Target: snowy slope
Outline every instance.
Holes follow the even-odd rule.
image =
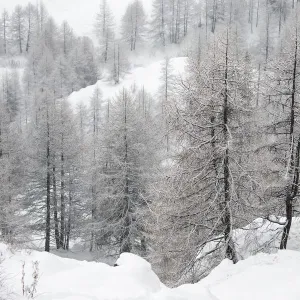
[[[236,265],[232,265],[230,261],[225,260],[206,278],[196,285],[185,285],[175,289],[170,289],[161,284],[158,278],[151,269],[150,264],[135,255],[129,254],[123,254],[117,262],[118,267],[111,267],[101,263],[80,261],[62,258],[43,252],[30,252],[25,250],[12,252],[4,245],[0,243],[0,247],[4,260],[2,268],[6,278],[6,283],[10,288],[10,299],[22,299],[22,265],[25,261],[25,286],[30,286],[31,282],[32,266],[33,261],[39,261],[39,279],[35,300],[254,300],[300,300],[300,288],[298,284],[300,280],[300,253],[292,251],[281,251],[276,254],[259,254],[240,262]]]
[[[156,95],[161,84],[162,68],[165,61],[157,61],[146,65],[132,69],[132,71],[130,72],[122,79],[120,84],[116,85],[111,81],[104,79],[100,80],[94,85],[89,86],[76,92],[73,92],[69,97],[69,101],[75,109],[77,105],[82,102],[88,105],[90,97],[91,98],[96,87],[100,89],[105,100],[112,97],[116,96],[123,88],[129,88],[134,85],[141,88],[144,87],[146,91],[154,96]],[[183,76],[187,60],[187,57],[178,57],[170,60],[170,61],[173,76]]]

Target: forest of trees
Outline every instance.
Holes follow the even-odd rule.
[[[96,44],[87,36],[78,37],[67,22],[58,25],[48,13],[44,3],[19,5],[11,12],[4,10],[0,17],[0,62],[8,62],[9,66],[0,76],[0,227],[2,239],[8,243],[21,244],[37,238],[44,239],[44,250],[58,249],[69,250],[72,240],[78,240],[91,252],[101,251],[102,255],[117,256],[123,252],[132,252],[147,258],[153,265],[161,278],[170,285],[198,281],[223,259],[228,258],[235,263],[243,258],[234,239],[234,231],[260,218],[283,226],[280,249],[286,249],[293,218],[298,214],[300,150],[300,87],[299,0],[153,0],[151,13],[146,12],[141,0],[133,0],[128,6],[118,26],[108,0],[99,0],[99,11],[95,17]],[[158,94],[154,96],[143,88],[125,88],[111,99],[104,99],[100,88],[95,88],[92,99],[84,99],[75,109],[68,100],[70,93],[96,83],[107,72],[112,85],[118,85],[131,66],[130,56],[148,52],[160,51],[165,57],[161,65],[161,84]],[[178,56],[188,57],[185,75],[180,78],[173,75],[170,50],[176,47]],[[23,70],[18,60],[24,64]]]

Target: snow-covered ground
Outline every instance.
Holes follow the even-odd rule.
[[[0,244],[3,260],[2,269],[10,294],[3,299],[24,299],[22,295],[23,286],[31,287],[32,281],[32,262],[38,262],[39,277],[33,299],[40,300],[255,300],[300,300],[300,289],[299,285],[300,279],[300,253],[292,250],[281,251],[276,254],[260,254],[251,257],[234,265],[226,259],[207,277],[199,283],[192,285],[184,285],[174,289],[170,289],[164,286],[152,270],[150,264],[144,260],[132,254],[123,254],[117,261],[118,267],[112,267],[102,263],[81,261],[63,258],[43,252],[29,251],[10,251],[5,244]],[[25,262],[25,275],[22,274],[22,266]],[[22,275],[25,281],[22,285]]]
[[[52,254],[30,250],[14,250],[3,244],[0,244],[0,251],[3,262],[1,271],[5,280],[6,289],[4,299],[19,300],[24,299],[22,290],[27,287],[32,290],[33,263],[38,261],[38,281],[34,295],[34,299],[41,300],[284,300],[300,300],[300,288],[298,284],[300,280],[300,218],[294,218],[288,246],[289,250],[277,252],[282,226],[260,219],[256,220],[247,226],[234,232],[237,248],[244,259],[234,266],[229,260],[225,260],[211,272],[211,274],[196,284],[183,285],[175,289],[170,289],[163,285],[151,268],[150,264],[141,258],[132,254],[123,254],[116,262],[118,266],[113,267],[106,264],[92,261],[83,261],[83,259],[94,259],[83,252],[75,253],[78,246],[75,242],[71,252],[56,252]],[[272,254],[262,253],[254,254],[260,251],[268,251]],[[69,256],[77,259],[64,258],[60,256]],[[24,274],[21,268],[25,265]]]
[[[144,87],[145,90],[153,96],[157,95],[158,90],[162,83],[162,71],[164,63],[163,59],[158,61],[153,61],[149,63],[148,62],[142,66],[134,68],[127,74],[121,80],[120,84],[116,85],[110,80],[106,79],[101,79],[94,85],[89,86],[71,94],[69,97],[69,101],[74,108],[80,103],[84,103],[87,105],[94,92],[96,87],[99,88],[102,93],[104,100],[111,98],[115,96],[124,88],[130,88],[133,86],[140,88]],[[187,62],[187,57],[178,57],[170,59],[170,70],[172,70],[173,77],[176,76],[183,76],[185,67]]]

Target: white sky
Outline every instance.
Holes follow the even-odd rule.
[[[67,20],[68,22],[78,35],[92,35],[93,25],[95,18],[95,16],[98,11],[101,0],[43,0],[49,12],[59,24],[64,20]],[[107,0],[115,16],[117,21],[118,21],[125,11],[127,5],[133,0]],[[35,3],[39,0],[0,0],[0,12],[5,8],[10,11],[18,4],[25,5],[29,2]],[[143,0],[146,10],[150,12],[152,0]]]

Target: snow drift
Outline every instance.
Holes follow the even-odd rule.
[[[2,270],[5,276],[8,296],[4,299],[25,299],[22,295],[22,265],[25,264],[25,271],[24,282],[25,286],[30,286],[32,282],[32,263],[37,261],[39,266],[39,280],[34,298],[38,300],[200,300],[280,300],[284,299],[295,300],[300,300],[300,288],[298,284],[300,280],[300,253],[295,251],[281,251],[276,254],[259,254],[233,265],[229,260],[225,260],[207,277],[198,284],[190,285],[184,285],[175,289],[170,289],[164,286],[151,268],[150,264],[141,258],[134,255],[125,253],[116,262],[118,266],[112,267],[102,263],[80,261],[58,257],[49,253],[25,250],[19,251],[12,251],[5,244],[0,244],[0,249],[3,259]]]

